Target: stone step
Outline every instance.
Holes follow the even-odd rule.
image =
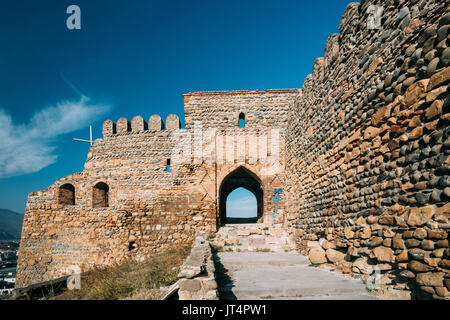
[[[280,300],[287,299],[285,300],[298,299],[333,299],[337,300],[355,298],[355,295],[359,295],[366,299],[373,299],[371,296],[362,291],[357,292],[353,289],[316,288],[299,288],[277,289],[269,288],[271,289],[250,289],[246,290],[242,289],[233,289],[231,284],[230,288],[219,288],[219,294],[223,299],[254,300],[266,299],[273,300]]]
[[[236,245],[240,243],[242,244],[257,245],[269,244],[278,245],[287,245],[293,243],[289,237],[283,237],[261,236],[257,236],[239,237],[235,236],[235,237],[230,236],[226,238],[216,238],[211,241],[216,242],[223,241],[225,245]]]
[[[211,242],[215,245],[223,248],[224,251],[231,252],[246,252],[250,251],[257,252],[285,252],[295,250],[295,244],[287,233],[283,228],[270,226],[260,223],[253,223],[251,224],[228,224],[220,228]]]
[[[231,230],[221,230],[216,233],[216,237],[235,237],[262,236],[283,237],[289,237],[288,233],[286,231],[282,230],[272,230],[274,231],[255,229],[235,229]]]
[[[218,233],[222,232],[227,233],[231,231],[243,230],[247,230],[254,231],[259,230],[266,231],[270,233],[275,233],[279,232],[280,233],[285,232],[285,229],[281,227],[269,226],[268,226],[264,224],[234,224],[232,225],[228,224],[219,228]]]
[[[216,272],[226,274],[219,282],[219,296],[223,299],[327,299],[377,299],[366,292],[364,284],[358,279],[353,279],[311,266],[308,258],[294,253],[272,253],[250,252],[233,253],[223,252],[215,255]]]

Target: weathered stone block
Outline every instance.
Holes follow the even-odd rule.
[[[444,274],[443,272],[427,272],[425,273],[420,273],[416,276],[416,280],[419,285],[429,286],[433,286],[438,287],[443,286]]]
[[[179,287],[181,291],[196,292],[200,290],[201,290],[201,283],[199,280],[195,279],[181,279],[179,283]]]
[[[326,250],[326,256],[329,261],[333,263],[335,263],[343,261],[345,257],[345,254],[336,250],[330,248]]]
[[[420,96],[427,91],[427,87],[430,81],[430,80],[426,79],[425,80],[421,80],[416,82],[410,86],[408,88],[405,93],[405,98],[403,102],[407,107],[412,105],[416,103],[419,99]]]
[[[448,67],[443,70],[433,75],[430,79],[428,86],[428,90],[431,90],[446,82],[450,80],[450,67]]]
[[[431,219],[435,213],[436,207],[435,205],[428,205],[430,206],[420,207],[414,207],[410,209],[407,220],[408,225],[415,226],[421,226],[423,225]]]
[[[392,249],[381,246],[380,246],[372,250],[377,260],[381,262],[392,262],[394,259],[394,257]]]
[[[365,130],[364,134],[364,138],[365,140],[369,140],[375,137],[379,134],[381,130],[379,128],[373,127],[369,127]]]
[[[422,263],[418,261],[414,260],[413,260],[408,263],[408,268],[414,271],[419,272],[427,272],[432,270],[433,268]]]
[[[309,251],[308,256],[312,264],[320,264],[328,262],[325,254],[325,251],[322,249],[317,248],[313,248]]]

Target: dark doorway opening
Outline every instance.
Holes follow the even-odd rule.
[[[219,194],[219,224],[222,225],[229,223],[255,223],[263,216],[263,190],[261,184],[261,180],[251,171],[243,167],[239,167],[228,175],[223,181],[220,187]],[[230,194],[238,188],[244,188],[251,192],[255,196],[257,204],[257,211],[256,216],[243,218],[230,217],[227,213],[227,199]]]
[[[93,208],[109,207],[109,187],[106,183],[100,182],[94,186],[93,191]]]
[[[59,192],[58,197],[59,204],[66,205],[75,205],[75,189],[73,185],[71,184],[64,184],[59,188]]]

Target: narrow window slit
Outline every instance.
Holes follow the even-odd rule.
[[[244,113],[240,113],[239,118],[239,128],[245,128],[245,117]]]

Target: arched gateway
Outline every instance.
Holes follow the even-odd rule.
[[[254,223],[263,216],[263,190],[261,180],[252,172],[244,167],[241,166],[226,176],[222,181],[219,192],[219,216],[221,225],[228,223]],[[256,198],[257,204],[257,217],[253,218],[231,218],[227,217],[226,206],[226,201],[229,194],[235,190],[242,187],[253,193]]]

